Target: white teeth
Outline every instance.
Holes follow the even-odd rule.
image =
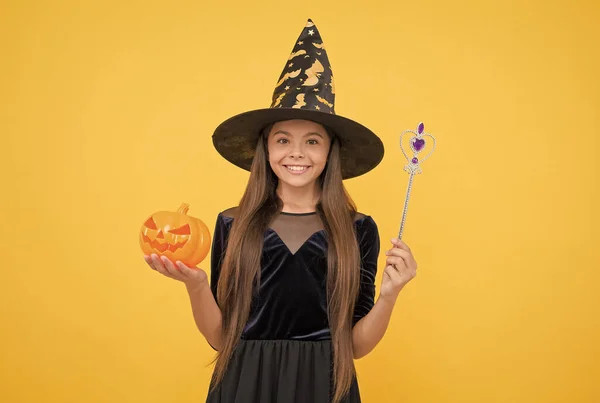
[[[288,169],[294,171],[303,171],[307,169],[307,167],[305,166],[287,166]]]

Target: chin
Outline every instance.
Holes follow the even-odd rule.
[[[289,180],[287,178],[281,180],[286,184],[291,187],[300,188],[306,187],[314,184],[316,180],[316,179],[305,181],[307,180]]]

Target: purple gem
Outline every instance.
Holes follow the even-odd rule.
[[[424,148],[425,144],[425,140],[423,139],[414,138],[412,143],[414,148],[416,151],[420,151]]]
[[[422,134],[424,130],[424,124],[421,122],[418,126],[418,134]]]
[[[418,158],[414,157],[411,161],[413,164],[417,164],[418,162]]]

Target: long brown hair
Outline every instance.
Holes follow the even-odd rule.
[[[271,126],[263,131],[258,142],[248,183],[240,202],[229,235],[228,244],[222,266],[217,292],[217,300],[222,312],[222,340],[221,347],[217,354],[213,382],[213,388],[223,379],[229,361],[240,338],[249,315],[252,297],[260,278],[260,266],[264,233],[272,219],[282,209],[282,202],[276,194],[278,180],[268,163],[267,141]],[[328,317],[332,340],[333,356],[334,403],[339,402],[348,391],[355,375],[353,360],[352,329],[352,317],[359,288],[360,266],[359,250],[354,229],[355,205],[343,185],[342,178],[339,140],[328,131],[332,140],[327,164],[319,179],[321,197],[316,207],[328,237],[328,273],[327,277]]]

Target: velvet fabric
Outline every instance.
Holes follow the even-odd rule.
[[[326,291],[327,271],[327,237],[324,229],[311,234],[294,254],[290,250],[277,232],[270,227],[265,233],[262,259],[261,280],[257,295],[253,300],[250,315],[242,336],[246,340],[299,340],[314,341],[331,339],[327,317],[327,295]],[[375,290],[375,280],[380,244],[377,225],[370,216],[362,215],[355,223],[361,258],[361,273],[360,290],[353,317],[354,325],[370,311],[374,304]],[[228,235],[234,218],[221,213],[217,217],[213,239],[211,266],[211,287],[215,300],[220,271],[220,264],[223,259]]]

